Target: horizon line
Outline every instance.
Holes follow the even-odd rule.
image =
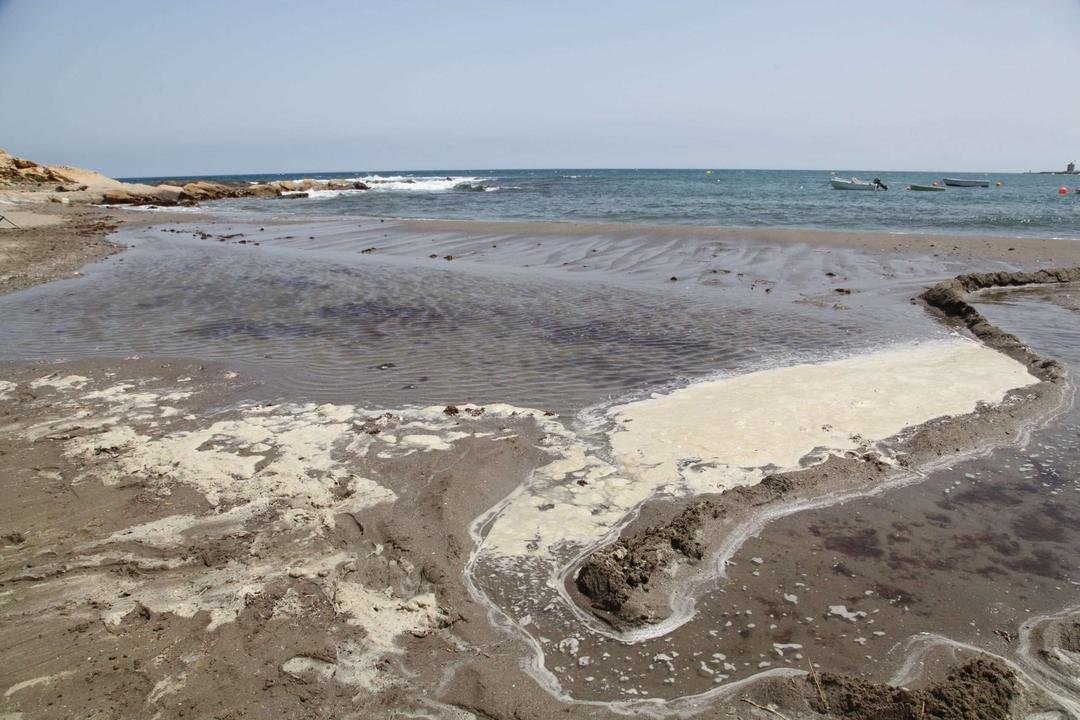
[[[673,167],[615,166],[599,167],[549,166],[537,167],[431,167],[335,170],[238,171],[232,172],[145,174],[133,175],[116,175],[115,180],[126,180],[210,177],[285,175],[292,176],[315,175],[330,175],[353,176],[361,174],[373,175],[396,173],[434,173],[494,172],[503,171],[517,172],[540,171],[613,171],[636,172],[669,171],[694,172],[811,172],[834,173],[855,172],[868,173],[918,173],[939,174],[946,173],[969,174],[1065,174],[1065,170],[958,170],[928,169],[888,169],[870,170],[866,168],[845,168],[833,170],[818,168],[716,167]]]

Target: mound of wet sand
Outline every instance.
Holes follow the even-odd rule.
[[[869,683],[859,679],[822,672],[818,679],[808,676],[806,683],[812,709],[830,716],[850,720],[993,720],[1009,718],[1012,704],[1019,695],[1017,680],[1013,672],[1001,664],[991,660],[975,659],[952,670],[945,679],[922,690],[910,690],[883,684]]]
[[[602,616],[611,621],[648,621],[649,617],[643,607],[627,607],[634,590],[646,591],[655,572],[679,558],[694,562],[703,559],[706,547],[699,539],[702,528],[708,520],[719,522],[731,516],[741,506],[762,504],[781,498],[794,488],[791,478],[780,475],[770,475],[758,485],[736,488],[716,498],[708,498],[690,505],[667,523],[648,527],[639,534],[622,538],[615,543],[592,554],[581,567],[575,579],[576,588],[592,602],[594,609],[615,614]]]
[[[981,290],[1043,284],[1061,284],[1080,280],[1080,266],[1027,272],[999,272],[966,274],[940,283],[921,294],[918,299],[950,320],[962,322],[972,333],[986,344],[1028,365],[1030,371],[1037,376],[1046,379],[1055,379],[1063,376],[1064,370],[1056,360],[1041,357],[1012,334],[992,324],[965,299],[968,294]]]

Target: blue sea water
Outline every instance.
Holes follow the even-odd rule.
[[[732,170],[473,170],[338,172],[216,176],[205,179],[243,181],[312,178],[353,178],[371,185],[371,191],[318,191],[310,198],[283,202],[278,199],[221,201],[226,209],[296,215],[356,215],[381,217],[498,220],[581,221],[654,224],[659,223],[751,227],[774,226],[853,230],[1080,238],[1080,177],[1013,173],[893,172],[837,169],[839,176],[880,177],[890,188],[888,192],[851,192],[832,189],[828,171]],[[940,193],[906,192],[906,185],[940,180],[944,176],[990,180],[991,188],[952,188]],[[1057,191],[1064,184],[1072,193],[1062,197]],[[168,178],[137,178],[145,182]]]

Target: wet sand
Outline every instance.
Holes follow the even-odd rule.
[[[990,718],[1076,707],[1074,630],[1063,610],[1076,604],[1076,538],[1069,523],[1078,457],[1074,410],[1046,420],[1071,392],[1047,393],[1041,405],[1017,390],[1006,405],[978,409],[982,421],[922,426],[935,458],[890,467],[886,447],[833,448],[835,475],[807,495],[828,500],[770,516],[776,497],[745,517],[767,518],[725,555],[724,575],[701,585],[691,614],[672,631],[631,641],[611,636],[587,605],[550,605],[536,589],[540,567],[486,565],[483,551],[504,507],[545,473],[570,491],[595,490],[588,467],[612,459],[601,420],[610,407],[685,388],[692,381],[846,358],[907,342],[943,342],[965,329],[944,324],[910,299],[959,269],[1001,271],[1075,256],[1065,243],[965,239],[935,258],[937,238],[901,245],[814,233],[776,233],[767,241],[742,230],[619,228],[337,220],[249,224],[230,219],[190,218],[178,224],[149,215],[114,236],[130,250],[84,270],[81,277],[0,297],[0,331],[8,342],[0,377],[0,498],[8,509],[0,563],[1,711],[62,718],[92,708],[117,717],[276,713],[299,717],[613,717],[633,713],[747,717],[871,717],[888,693],[858,681],[926,686],[970,658],[996,656],[943,685],[957,707],[976,695]],[[1074,288],[980,292],[979,308],[1038,352],[1076,366]],[[671,522],[697,492],[657,498],[609,526],[626,536]],[[681,561],[692,576],[715,557],[731,529],[693,539],[708,551]],[[864,492],[828,499],[858,473]],[[581,507],[613,511],[611,500],[598,496]],[[523,593],[533,593],[527,623],[519,611]],[[885,489],[899,469],[910,478]]]
[[[1032,268],[1047,264],[1070,266],[1080,262],[1079,235],[1059,238],[1025,238],[985,235],[944,235],[929,233],[893,233],[762,227],[751,228],[566,222],[560,223],[497,221],[411,220],[402,222],[403,227],[414,232],[455,233],[472,236],[499,235],[515,235],[573,237],[601,236],[620,240],[646,236],[655,239],[691,240],[697,243],[747,241],[760,244],[807,245],[818,247],[839,248],[884,254],[898,253],[930,256],[947,261],[976,262],[989,260],[1020,263]]]

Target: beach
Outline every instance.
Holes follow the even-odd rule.
[[[1080,449],[1071,377],[1080,365],[1080,240],[1053,231],[1029,235],[551,220],[398,218],[330,211],[315,198],[222,194],[186,204],[143,182],[140,202],[50,201],[55,190],[9,188],[0,209],[23,228],[0,231],[0,506],[0,711],[4,718],[214,716],[502,718],[613,717],[868,718],[1068,718],[1080,714],[1077,570]]]

